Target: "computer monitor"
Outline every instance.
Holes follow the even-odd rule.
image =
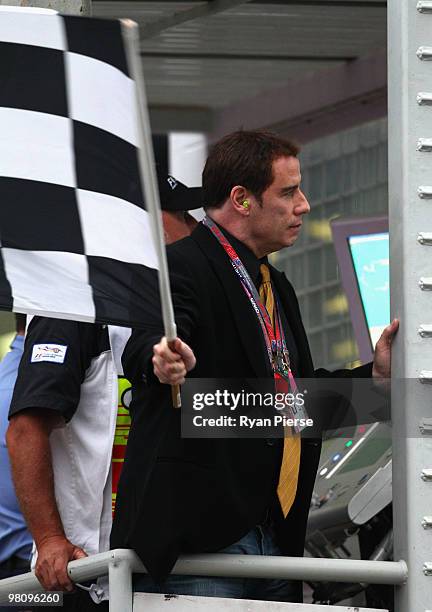
[[[389,248],[388,217],[371,217],[354,219],[337,219],[331,223],[335,249],[340,269],[341,279],[347,298],[354,330],[359,350],[360,359],[365,363],[372,359],[374,347],[384,327],[390,323],[389,264]]]

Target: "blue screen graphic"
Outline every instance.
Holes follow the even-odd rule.
[[[377,233],[379,234],[358,235],[349,237],[348,240],[354,267],[357,278],[360,294],[373,347],[379,338],[384,327],[388,325],[390,321],[389,265],[389,233]]]

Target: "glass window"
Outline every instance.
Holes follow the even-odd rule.
[[[345,366],[358,359],[358,350],[352,327],[345,294],[340,284],[338,264],[331,238],[329,221],[336,216],[349,217],[385,214],[388,206],[387,163],[387,119],[382,119],[316,140],[303,148],[301,159],[304,182],[303,186],[312,208],[311,213],[305,217],[305,224],[295,247],[286,250],[277,257],[277,267],[284,270],[297,291],[301,293],[299,302],[315,365],[332,368]]]
[[[305,261],[305,256],[301,253],[291,258],[290,274],[289,279],[293,285],[296,290],[301,290],[307,286],[306,277],[306,271],[304,263]]]
[[[378,171],[377,176],[378,180],[383,182],[387,182],[388,172],[388,158],[387,143],[380,143],[378,150]]]
[[[322,284],[322,264],[321,266],[322,258],[322,250],[320,247],[319,249],[315,249],[306,254],[308,267],[308,286],[313,287]]]
[[[333,281],[338,279],[338,266],[335,252],[333,244],[324,247],[324,259],[325,281]]]
[[[302,296],[298,296],[299,306],[303,322],[303,323],[306,327],[310,326],[308,311],[308,296],[306,295],[300,295]]]
[[[366,149],[366,155],[365,162],[366,166],[365,170],[366,180],[366,184],[369,185],[376,183],[377,178],[378,164],[378,152],[376,147]]]
[[[322,332],[317,332],[319,333],[309,334],[309,340],[310,348],[315,367],[322,367],[324,362],[324,358],[322,344]]]
[[[323,295],[322,291],[316,291],[309,294],[308,306],[309,318],[309,324],[311,328],[314,328],[322,325],[323,321]]]
[[[322,223],[322,206],[315,206],[311,208],[311,212],[305,217],[303,231],[305,235],[304,238],[305,242],[309,244],[320,242],[323,240]]]
[[[341,189],[345,192],[349,192],[356,188],[356,175],[357,167],[356,156],[353,154],[345,157],[344,160],[343,169],[341,179],[342,186]]]
[[[341,175],[341,164],[339,159],[335,159],[327,162],[325,168],[325,182],[326,188],[325,192],[327,197],[330,197],[339,193],[342,188]]]
[[[341,286],[326,288],[323,307],[323,312],[326,323],[332,323],[345,317],[349,314],[347,298]]]
[[[337,200],[329,202],[324,205],[323,214],[324,218],[328,220],[329,224],[333,219],[335,219],[340,216],[341,208],[341,200]]]
[[[316,201],[321,200],[323,192],[323,169],[322,165],[317,165],[309,168],[308,172],[307,187],[308,192],[307,195],[312,206]]]

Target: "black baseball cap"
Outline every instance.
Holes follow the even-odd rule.
[[[180,211],[187,211],[197,209],[202,206],[202,189],[199,187],[188,187],[170,175],[158,176],[158,183],[162,210],[171,212]]]

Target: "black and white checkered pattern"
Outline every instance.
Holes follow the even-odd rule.
[[[98,321],[130,326],[140,324],[143,292],[155,298],[157,261],[140,181],[138,165],[138,119],[136,111],[135,84],[130,75],[122,35],[120,22],[68,16],[35,14],[18,12],[2,13],[0,21],[0,308],[28,313],[91,322]]]

